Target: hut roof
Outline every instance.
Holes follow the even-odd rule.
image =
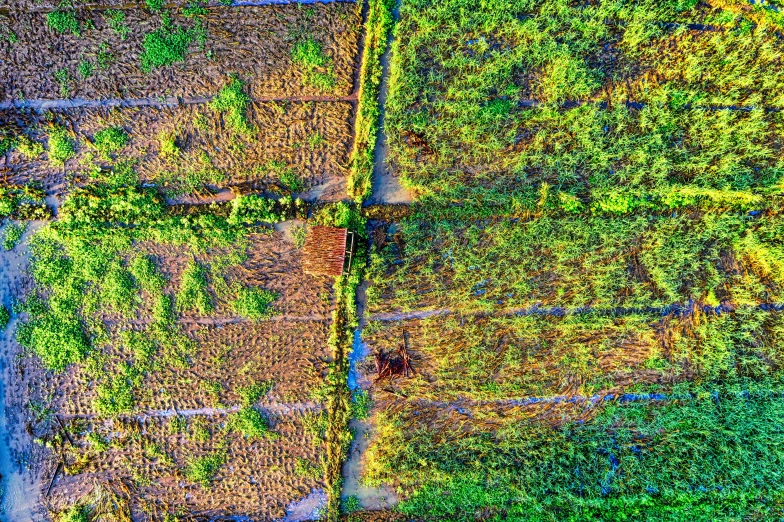
[[[313,276],[339,276],[343,274],[347,247],[347,229],[322,226],[316,226],[309,230],[303,250],[303,271]]]

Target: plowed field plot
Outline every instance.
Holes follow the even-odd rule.
[[[282,194],[292,192],[299,193],[315,186],[334,185],[324,199],[339,198],[344,181],[352,139],[352,104],[345,102],[277,102],[255,103],[248,101],[242,113],[242,129],[224,116],[225,112],[208,103],[175,107],[133,107],[120,108],[53,110],[40,115],[15,111],[3,111],[0,116],[7,141],[16,143],[6,155],[2,170],[6,183],[22,185],[38,182],[49,192],[66,192],[70,187],[110,180],[138,182],[159,187],[170,196],[230,188],[244,191],[266,191]],[[55,144],[68,142],[71,152],[58,161]]]
[[[329,3],[302,7],[295,5],[253,7],[176,9],[153,12],[145,9],[101,10],[63,10],[46,13],[17,11],[0,15],[0,79],[0,100],[17,100],[80,98],[154,98],[164,96],[212,96],[223,85],[228,74],[237,73],[249,80],[249,94],[255,98],[318,95],[347,96],[352,92],[361,19],[354,3]]]
[[[342,338],[353,313],[354,274],[336,279],[305,275],[303,245],[311,225],[365,228],[346,191],[356,132],[363,5],[343,2],[237,7],[205,2],[119,4],[21,2],[0,10],[0,205],[2,250],[0,312],[0,402],[3,406],[0,428],[0,517],[32,521],[117,520],[297,520],[339,510],[339,469],[347,432],[340,418],[347,406]]]
[[[15,359],[6,387],[10,405],[22,411],[29,434],[39,439],[43,447],[30,449],[19,440],[12,441],[14,450],[37,457],[32,472],[55,479],[44,504],[52,514],[84,505],[100,512],[103,498],[134,519],[149,515],[157,519],[198,512],[217,517],[241,515],[257,521],[283,518],[289,506],[312,494],[323,496],[323,441],[326,428],[324,397],[320,393],[333,358],[327,342],[335,300],[331,282],[302,275],[302,252],[279,233],[265,227],[238,226],[214,214],[183,218],[151,213],[155,202],[138,195],[146,214],[129,226],[90,223],[85,206],[68,201],[61,207],[60,220],[43,228],[30,240],[32,289],[17,296],[25,300],[16,310],[26,315],[16,331]]]

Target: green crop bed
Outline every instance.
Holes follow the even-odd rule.
[[[781,486],[782,401],[781,340],[782,237],[780,197],[784,184],[782,99],[782,17],[776,5],[754,6],[738,1],[530,1],[404,0],[395,33],[386,119],[390,166],[416,198],[411,216],[395,224],[377,224],[369,267],[368,324],[362,338],[381,359],[394,361],[405,348],[413,371],[377,380],[371,389],[374,435],[363,461],[366,482],[397,487],[402,516],[420,520],[643,521],[773,520],[784,516],[784,490]],[[374,376],[372,360],[363,368]]]
[[[651,2],[604,2],[578,6],[565,1],[479,3],[456,0],[440,2],[404,2],[388,106],[391,160],[399,169],[404,182],[422,195],[441,201],[462,200],[481,203],[535,205],[541,189],[557,193],[553,204],[567,212],[587,210],[621,213],[637,208],[668,209],[689,205],[746,207],[763,204],[761,197],[777,191],[782,176],[781,151],[782,51],[778,25],[742,11],[710,7],[693,1]]]

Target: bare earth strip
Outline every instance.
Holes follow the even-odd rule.
[[[209,0],[208,6],[213,7],[273,6],[278,5],[303,4],[304,5],[338,3],[355,3],[355,0],[233,0],[231,6],[227,6],[218,0]],[[132,9],[138,9],[146,6],[141,2],[136,2],[114,3],[104,2],[83,3],[80,8],[91,10],[123,9],[127,10]],[[26,6],[11,5],[10,7],[4,6],[0,7],[0,14],[18,10],[46,12],[58,9],[58,2],[43,4],[37,4]],[[162,7],[166,9],[174,9],[185,6],[190,3],[186,0],[175,2],[170,2]],[[17,0],[9,0],[14,3]]]
[[[131,99],[112,99],[94,100],[77,98],[73,99],[47,100],[43,99],[35,100],[17,100],[0,102],[0,110],[21,109],[31,109],[39,113],[49,110],[61,110],[85,108],[138,107],[152,107],[157,108],[174,107],[186,105],[195,105],[208,103],[214,98],[210,96],[188,97],[173,97],[154,97]],[[259,103],[310,102],[356,102],[356,93],[347,96],[342,97],[328,96],[303,96],[259,98],[252,100]]]

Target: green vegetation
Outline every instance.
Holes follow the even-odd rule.
[[[303,248],[306,241],[307,235],[307,225],[295,225],[291,230],[292,237],[296,248],[300,249]]]
[[[272,389],[274,383],[271,381],[264,381],[241,387],[237,391],[241,399],[243,407],[251,407],[254,405],[265,395]]]
[[[43,154],[44,150],[44,146],[39,142],[35,141],[24,135],[20,135],[15,139],[14,148],[29,160],[35,160]]]
[[[229,422],[229,427],[234,430],[242,434],[245,438],[252,439],[261,439],[271,435],[269,423],[266,417],[262,415],[259,411],[252,407],[246,406],[232,416]]]
[[[77,68],[82,79],[88,79],[93,75],[94,71],[94,67],[93,63],[87,60],[81,60],[78,65]]]
[[[201,20],[196,20],[190,28],[173,25],[170,16],[167,12],[162,11],[161,19],[162,19],[161,27],[146,35],[142,43],[143,51],[140,57],[140,63],[142,71],[149,72],[153,69],[168,66],[185,61],[188,50],[194,42],[203,47],[206,36],[206,31]],[[147,5],[154,10],[159,10],[163,6],[155,0],[151,0]]]
[[[73,11],[58,11],[49,12],[46,17],[46,21],[49,28],[59,33],[70,33],[77,37],[81,35],[80,25]]]
[[[243,90],[244,84],[236,75],[232,75],[229,79],[228,83],[223,87],[215,98],[211,101],[210,106],[216,111],[224,115],[225,122],[229,129],[240,135],[249,136],[253,135],[255,131],[248,121],[246,114],[248,106],[250,102],[250,98]]]
[[[290,197],[284,197],[278,200],[269,199],[262,196],[251,194],[234,198],[231,203],[231,211],[227,222],[236,225],[242,224],[271,223],[277,223],[298,215],[304,210],[304,203],[298,199],[294,200]]]
[[[88,506],[82,505],[81,504],[72,506],[58,516],[57,521],[60,522],[90,522],[90,510]]]
[[[74,141],[70,136],[67,130],[63,127],[55,126],[50,130],[49,135],[48,150],[49,160],[55,165],[62,165],[67,161],[75,156],[76,152],[76,145]]]
[[[130,140],[130,138],[126,132],[120,127],[110,127],[97,132],[94,137],[94,146],[102,155],[107,156],[112,153],[118,152],[127,145]]]
[[[181,151],[176,141],[176,137],[173,133],[163,132],[158,135],[159,148],[161,157],[168,159],[173,159],[179,156]]]
[[[382,74],[381,59],[387,49],[387,41],[394,24],[392,13],[394,0],[373,0],[369,2],[368,16],[365,29],[366,33],[366,41],[360,73],[359,104],[357,110],[355,140],[351,162],[351,171],[347,183],[348,194],[357,201],[360,202],[370,196],[372,174],[374,167],[374,151],[379,125],[380,113],[379,102]]]
[[[482,509],[490,521],[510,517],[523,520],[634,519],[649,520],[705,516],[711,519],[730,519],[755,513],[771,515],[780,511],[775,503],[762,507],[757,500],[759,494],[775,499],[780,497],[776,448],[780,435],[774,419],[781,409],[780,400],[755,397],[726,399],[720,406],[710,397],[657,406],[640,404],[609,406],[587,425],[569,424],[558,429],[539,422],[505,422],[492,433],[449,431],[437,435],[427,430],[409,438],[401,429],[411,419],[385,419],[378,432],[397,441],[384,447],[409,450],[372,456],[371,475],[377,480],[397,458],[395,478],[402,484],[423,486],[417,493],[400,507],[407,515],[470,521]],[[432,438],[436,435],[442,440],[436,444]],[[524,466],[527,473],[514,472]]]
[[[402,5],[401,38],[396,41],[387,116],[391,161],[400,165],[404,183],[435,202],[464,201],[475,206],[503,206],[535,211],[541,190],[549,192],[546,212],[627,213],[642,209],[655,211],[694,206],[749,209],[764,205],[764,195],[776,191],[784,169],[778,154],[780,114],[758,109],[747,111],[710,109],[716,106],[780,106],[780,92],[767,91],[769,85],[783,85],[780,72],[766,71],[760,64],[778,60],[781,52],[768,29],[759,27],[749,36],[735,29],[744,23],[738,16],[708,13],[694,2],[605,3],[584,8],[557,1],[471,8],[461,0],[436,3],[416,1]],[[720,28],[680,39],[681,30],[663,28],[668,24],[705,23]],[[604,69],[601,55],[611,46],[617,54],[619,67]],[[759,54],[743,52],[740,48],[762,49]],[[533,107],[523,103],[529,99],[540,104]],[[646,84],[645,75],[659,78]]]
[[[70,95],[70,88],[69,84],[71,80],[69,71],[65,68],[55,71],[53,75],[55,82],[59,85],[60,89],[60,95],[64,98],[68,98]]]
[[[179,311],[194,311],[202,315],[210,313],[214,307],[211,294],[208,289],[207,273],[205,268],[195,261],[191,261],[186,266],[182,274],[179,289],[176,300]]]
[[[0,331],[4,330],[10,321],[11,317],[10,311],[4,305],[0,305]]]
[[[125,40],[130,33],[130,28],[126,23],[126,15],[123,10],[110,9],[105,11],[106,20],[110,28],[114,30],[119,35],[122,40]]]
[[[154,11],[159,11],[162,9],[165,4],[165,0],[145,0],[145,2],[148,8]]]
[[[333,69],[332,59],[324,52],[322,44],[311,37],[299,40],[291,49],[291,58],[293,63],[301,67],[304,71],[303,82],[305,85],[313,87],[322,92],[329,92],[333,90],[337,81]]]
[[[14,249],[20,242],[27,228],[27,222],[22,223],[9,223],[5,228],[3,234],[3,240],[2,242],[4,250],[8,251]]]
[[[369,263],[368,314],[432,310],[440,313],[424,319],[369,322],[362,335],[375,350],[393,357],[402,342],[414,357],[415,375],[385,380],[374,387],[395,403],[364,405],[366,396],[356,392],[352,402],[356,415],[370,414],[376,430],[363,463],[369,485],[395,484],[403,500],[397,509],[406,518],[421,520],[736,520],[781,518],[784,495],[778,476],[782,374],[780,367],[781,319],[770,304],[781,302],[780,201],[784,167],[780,156],[784,75],[769,65],[782,59],[780,13],[730,0],[708,5],[692,1],[571,3],[563,0],[498,2],[412,0],[401,4],[401,19],[395,30],[386,118],[391,166],[417,197],[410,216],[374,231]],[[366,198],[369,176],[356,175],[352,197]]]
[[[186,478],[191,482],[200,484],[203,487],[209,487],[210,483],[218,472],[225,461],[225,457],[221,454],[211,454],[191,459],[188,463],[184,471]]]
[[[254,320],[258,320],[269,316],[273,313],[270,307],[278,295],[269,290],[258,288],[234,287],[232,293],[236,296],[232,306],[235,313],[240,316]]]

